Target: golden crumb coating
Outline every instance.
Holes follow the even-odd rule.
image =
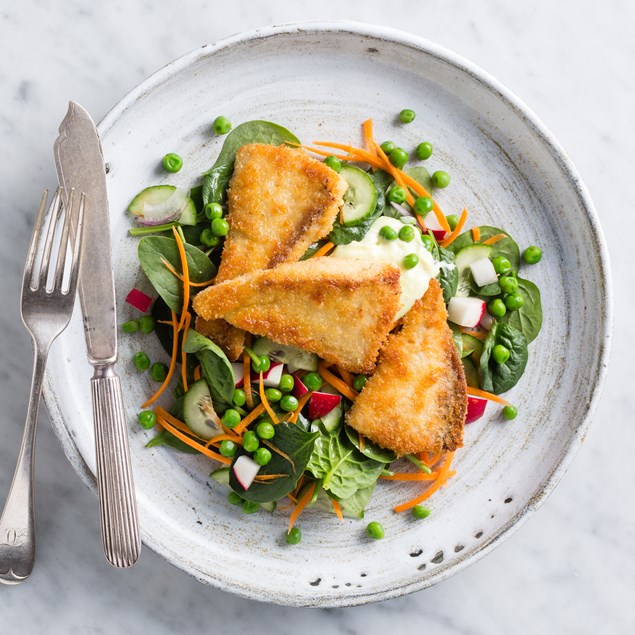
[[[205,321],[223,318],[235,326],[285,345],[292,345],[311,352],[352,372],[365,373],[374,370],[379,348],[394,325],[396,315],[400,305],[400,270],[392,264],[353,259],[318,258],[292,263],[284,263],[273,269],[252,272],[207,288],[194,297],[194,309]]]
[[[433,279],[426,293],[404,317],[401,331],[389,336],[381,351],[376,371],[368,380],[347,416],[347,424],[374,442],[401,455],[425,451],[433,453],[452,451],[461,446],[467,407],[466,383],[462,363],[447,323],[447,315],[441,289],[437,281]]]

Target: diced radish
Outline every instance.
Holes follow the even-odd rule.
[[[480,322],[480,326],[489,331],[494,321],[494,317],[487,311],[485,311],[482,317]]]
[[[479,397],[468,396],[468,402],[466,418],[465,423],[468,424],[475,421],[484,415],[487,403],[487,400]]]
[[[153,301],[151,297],[139,290],[134,287],[129,293],[126,298],[126,302],[143,313],[146,313],[152,304]]]
[[[235,363],[231,363],[235,380],[235,387],[238,388],[242,387],[244,383],[244,365],[241,363],[237,363],[233,362]]]
[[[486,305],[484,301],[477,298],[469,297],[452,297],[448,305],[448,316],[451,321],[459,326],[470,327],[476,327],[479,323],[485,311]]]
[[[302,397],[305,394],[309,392],[307,388],[298,375],[294,375],[294,386],[292,391],[292,395],[298,399]]]
[[[472,263],[470,267],[474,281],[480,287],[495,283],[499,280],[494,267],[489,258],[482,258]]]
[[[440,241],[444,239],[446,235],[446,231],[442,228],[437,218],[435,213],[432,211],[425,216],[425,225],[427,230],[431,231],[436,240]]]
[[[247,490],[253,482],[260,469],[260,467],[253,459],[246,455],[241,455],[234,463],[233,468],[236,478],[242,487]]]
[[[263,383],[265,387],[279,387],[281,376],[282,378],[284,363],[277,363],[271,365],[268,371],[263,373]],[[259,373],[252,372],[251,377],[252,381],[259,381]]]
[[[309,408],[309,418],[312,420],[317,419],[331,412],[341,401],[342,397],[341,396],[323,392],[314,392],[310,399]]]

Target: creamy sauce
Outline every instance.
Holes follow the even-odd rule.
[[[377,260],[391,263],[399,267],[401,274],[401,307],[396,317],[400,318],[408,312],[416,300],[422,297],[428,288],[430,279],[437,276],[439,272],[439,267],[421,240],[419,232],[415,230],[415,237],[411,242],[406,242],[398,238],[394,240],[387,240],[379,235],[380,230],[387,225],[394,229],[397,233],[404,225],[400,220],[389,217],[382,216],[375,221],[365,236],[361,241],[355,241],[345,245],[339,245],[334,250],[331,257]],[[420,258],[418,264],[411,269],[404,268],[403,261],[405,256],[414,253]]]

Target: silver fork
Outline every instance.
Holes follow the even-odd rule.
[[[34,455],[37,421],[43,376],[50,345],[69,323],[75,301],[82,237],[82,221],[86,197],[71,195],[66,210],[62,205],[61,192],[59,187],[47,212],[48,191],[43,192],[24,271],[21,302],[22,319],[33,340],[34,362],[31,390],[22,442],[12,483],[0,521],[0,582],[17,585],[27,579],[33,568],[35,556],[34,506]],[[48,217],[48,230],[43,241],[43,232]],[[64,220],[60,235],[59,230],[63,215]]]

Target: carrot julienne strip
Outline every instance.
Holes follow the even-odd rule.
[[[181,261],[183,280],[183,308],[178,329],[180,331],[183,327],[185,323],[186,315],[189,306],[190,292],[189,267],[187,262],[187,258],[183,242],[180,235],[175,226],[172,227]]]
[[[474,242],[479,242],[481,236],[480,227],[476,226],[472,228],[472,237]]]
[[[458,236],[461,232],[464,226],[467,219],[467,209],[464,208],[462,212],[458,223],[453,231],[445,239],[440,242],[440,245],[445,248],[449,246]]]
[[[174,373],[176,366],[178,347],[178,326],[176,313],[172,310],[173,340],[173,344],[170,365],[165,380],[153,396],[146,401],[141,407],[144,408],[156,401],[168,386]]]
[[[265,407],[263,403],[262,403],[255,407],[246,417],[245,416],[237,426],[232,429],[235,434],[241,435],[246,428],[261,414],[265,411]]]
[[[376,154],[373,144],[374,137],[373,134],[373,122],[372,117],[363,122],[362,127],[364,135],[364,140],[367,150],[372,154]]]
[[[481,331],[477,331],[464,327],[459,327],[460,332],[471,336],[483,341],[487,338],[487,334]]]
[[[185,340],[190,326],[191,320],[191,315],[189,311],[186,311],[186,317],[183,331],[181,351],[181,376],[184,390],[186,393],[188,389],[187,372],[187,354],[185,350]]]
[[[423,472],[414,472],[412,473],[395,473],[391,475],[380,476],[379,478],[386,480],[397,481],[434,481],[438,478],[439,474],[438,472],[434,472],[431,474],[427,474]]]
[[[497,395],[488,392],[480,389],[468,386],[467,391],[468,395],[483,398],[492,401],[496,402],[502,405],[510,405],[510,403],[501,397]]]
[[[302,410],[311,397],[313,393],[311,390],[302,396],[298,401],[298,406],[296,410],[292,413],[288,421],[295,424]]]
[[[493,245],[505,238],[507,238],[507,235],[503,233],[499,233],[499,234],[494,235],[487,239],[482,242],[482,244],[489,245]]]
[[[379,144],[375,141],[373,141],[374,146],[378,156],[379,156],[382,161],[382,169],[392,175],[398,185],[402,187],[406,192],[406,201],[412,206],[414,206],[414,198],[410,190],[407,186],[404,177],[404,173],[399,170],[394,166],[393,166],[388,157]]]
[[[343,381],[331,372],[321,360],[319,368],[321,377],[337,390],[352,401],[356,399],[359,393],[349,386]]]
[[[201,379],[201,367],[199,364],[194,370],[194,374],[193,374],[195,382]]]
[[[273,423],[275,424],[279,423],[279,419],[278,419],[276,414],[270,405],[265,393],[264,386],[263,372],[261,371],[259,375],[259,393],[261,398],[261,402],[263,403],[268,414],[271,418]]]
[[[331,502],[334,509],[335,513],[341,522],[344,522],[344,518],[342,513],[342,509],[340,503],[334,499],[331,499]]]
[[[155,414],[165,420],[173,426],[183,432],[189,435],[194,437],[199,440],[205,442],[205,440],[192,432],[186,424],[177,418],[170,414],[170,413],[160,406],[156,406],[154,409]]]
[[[324,256],[330,252],[335,246],[333,242],[328,242],[325,244],[313,254],[312,258],[320,257]]]
[[[299,499],[294,509],[291,514],[289,521],[288,531],[291,531],[297,519],[306,506],[310,501],[313,495],[316,485],[315,480],[308,488],[304,495]]]
[[[262,443],[281,456],[290,463],[295,472],[295,463],[291,457],[276,446],[269,442],[264,440],[261,440]]]
[[[353,385],[354,379],[354,375],[350,372],[342,368],[338,365],[336,367],[343,381],[345,381],[350,387],[354,389]]]
[[[169,261],[162,256],[161,259],[163,265],[178,279],[183,282],[184,278],[169,262]],[[190,287],[203,287],[210,286],[214,281],[214,279],[212,279],[202,282],[194,282],[190,280]]]
[[[314,141],[315,145],[338,149],[347,152],[352,157],[356,157],[361,162],[365,162],[371,165],[376,164],[377,167],[381,167],[381,161],[379,161],[377,156],[370,152],[360,148],[346,144],[335,143],[331,142]]]

